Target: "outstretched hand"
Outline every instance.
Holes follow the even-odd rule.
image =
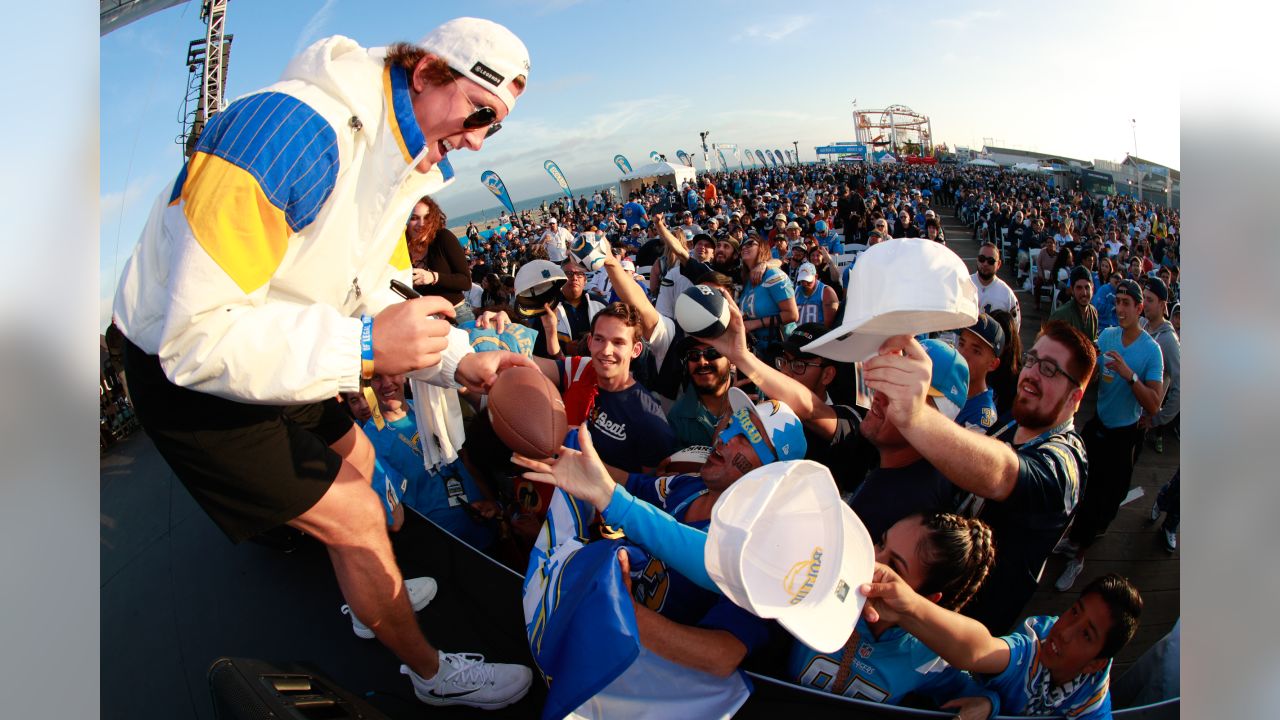
[[[927,408],[926,400],[932,377],[932,363],[922,345],[909,335],[889,337],[882,345],[878,355],[863,363],[863,376],[868,386],[878,394],[884,394],[888,402],[885,413],[899,430],[910,428]]]
[[[750,352],[747,343],[747,337],[743,315],[729,292],[720,289],[730,313],[730,318],[725,332],[715,338],[702,338],[703,342],[714,348],[731,361],[737,363]]]
[[[610,476],[595,450],[585,421],[578,429],[578,437],[581,451],[561,446],[559,455],[548,463],[513,453],[512,462],[526,470],[522,475],[527,479],[552,485],[561,489],[578,499],[591,503],[601,513],[610,503],[616,484]]]
[[[530,367],[538,370],[537,365],[529,358],[519,354],[506,351],[494,350],[467,354],[458,364],[455,374],[455,380],[470,392],[487,393],[495,381],[500,372],[513,367]]]
[[[915,603],[920,597],[908,584],[889,567],[881,563],[876,563],[872,581],[862,585],[859,589],[867,598],[862,615],[870,622],[886,621],[892,624],[898,624],[904,615],[909,615]]]

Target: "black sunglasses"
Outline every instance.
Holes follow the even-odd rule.
[[[721,353],[714,348],[704,348],[694,349],[687,352],[684,356],[685,362],[698,362],[703,359],[709,362],[714,362],[722,357]]]
[[[984,264],[993,264],[996,262],[996,258],[980,254],[976,257],[978,262]]]
[[[501,129],[502,124],[495,121],[497,117],[497,111],[489,106],[478,106],[463,92],[463,97],[473,105],[473,112],[463,120],[463,127],[469,131],[488,126],[485,138],[490,137]],[[457,76],[453,80],[457,85]]]

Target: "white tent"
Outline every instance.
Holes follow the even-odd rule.
[[[689,166],[667,162],[659,162],[646,165],[622,176],[620,180],[620,196],[624,201],[629,198],[632,191],[638,191],[643,184],[666,184],[670,182],[678,189],[685,180],[692,182],[696,180],[696,170]]]
[[[999,164],[991,160],[983,158],[979,158],[967,162],[966,165],[984,167],[1000,167]]]
[[[1038,163],[1030,162],[1021,162],[1013,165],[1013,169],[1030,172],[1047,172],[1049,168],[1041,167]]]

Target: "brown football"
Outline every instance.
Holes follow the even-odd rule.
[[[566,435],[567,425],[564,402],[556,386],[537,368],[516,367],[501,371],[488,394],[488,413],[494,431],[506,446],[514,452],[533,459],[545,459],[557,454]]]

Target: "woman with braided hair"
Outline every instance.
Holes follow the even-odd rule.
[[[787,665],[788,678],[798,684],[836,694],[882,703],[899,704],[909,693],[921,693],[968,718],[983,718],[995,715],[999,708],[995,694],[982,688],[966,673],[949,666],[938,655],[897,625],[886,621],[868,622],[863,616],[842,650],[832,653],[820,653],[797,641],[793,644]],[[911,514],[890,527],[877,547],[876,561],[892,568],[919,595],[948,610],[959,610],[973,597],[994,563],[995,551],[990,528],[980,520],[947,513]]]

